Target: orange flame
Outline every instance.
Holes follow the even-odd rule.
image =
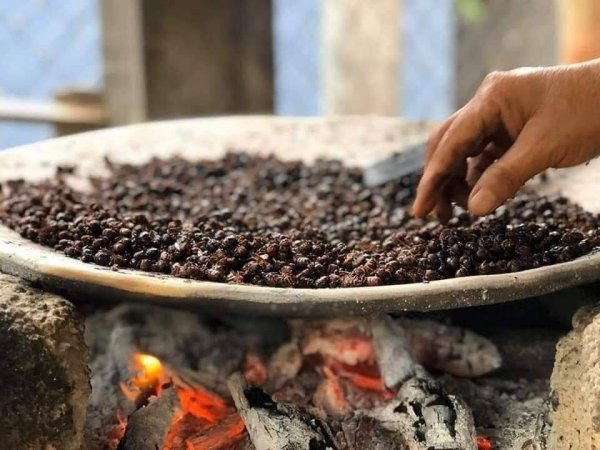
[[[192,389],[177,389],[178,396],[184,413],[188,413],[200,419],[203,419],[210,423],[215,423],[233,411],[225,402],[222,398],[206,390],[197,387]]]
[[[137,352],[132,356],[131,366],[136,375],[129,381],[130,385],[121,382],[120,385],[122,391],[127,398],[134,401],[138,398],[140,394],[145,393],[149,395],[160,395],[162,388],[162,384],[166,381],[165,371],[161,362],[158,358],[153,355]]]
[[[138,372],[138,376],[132,379],[131,381],[133,385],[140,389],[146,389],[155,386],[160,383],[161,378],[163,375],[163,369],[161,361],[153,355],[141,353],[136,353],[133,357],[133,361],[134,369]]]
[[[171,369],[166,366],[155,356],[144,353],[135,353],[132,358],[131,365],[132,371],[135,375],[126,383],[119,383],[125,396],[133,401],[138,402],[140,398],[146,398],[152,395],[160,396],[164,384],[173,383],[180,402],[181,411],[172,418],[171,427],[165,440],[164,450],[176,448],[183,448],[184,442],[187,450],[218,450],[231,445],[244,437],[245,424],[236,412],[224,399],[200,386],[196,385],[192,386],[183,382]]]
[[[245,429],[245,425],[239,414],[232,414],[221,421],[217,424],[185,440],[187,450],[219,450],[227,448],[240,440],[244,437]]]
[[[387,389],[381,377],[375,367],[369,366],[362,367],[354,366],[349,366],[330,359],[327,368],[332,373],[339,377],[347,380],[357,388],[378,393],[384,400],[388,400],[394,398],[395,394],[393,390]],[[363,372],[374,372],[368,374]],[[323,373],[327,376],[327,371]]]

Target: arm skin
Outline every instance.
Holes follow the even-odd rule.
[[[418,188],[413,210],[417,217],[423,217],[432,212],[444,223],[452,216],[452,201],[466,207],[474,215],[487,215],[514,195],[527,180],[549,168],[562,168],[578,165],[600,155],[600,59],[585,63],[543,68],[524,68],[506,72],[494,72],[487,76],[472,99],[462,108],[446,120],[428,140],[425,169]]]

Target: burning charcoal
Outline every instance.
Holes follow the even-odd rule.
[[[330,371],[328,371],[313,395],[313,404],[317,407],[325,411],[328,416],[337,417],[342,417],[349,413],[352,409],[345,397],[345,393],[338,377]]]
[[[379,420],[362,414],[358,414],[347,420],[342,421],[341,426],[347,449],[391,450],[407,450],[409,448],[402,436],[397,433],[386,429]]]
[[[152,401],[146,406],[139,409],[129,416],[125,434],[118,448],[120,450],[149,450],[162,449],[165,445],[167,436],[173,422],[180,410],[180,406],[177,394],[173,388],[166,388],[162,393],[160,397],[154,397]]]
[[[87,350],[83,336],[83,323],[71,304],[58,296],[40,291],[13,277],[0,274],[0,402],[0,430],[2,437],[0,447],[6,449],[30,449],[51,448],[74,450],[82,448],[85,416],[85,407],[90,391],[87,363]]]
[[[388,387],[400,386],[395,400],[383,406],[366,413],[382,422],[387,429],[401,434],[411,450],[423,450],[431,448],[442,449],[475,449],[475,430],[471,412],[459,398],[445,393],[440,384],[427,373],[424,368],[414,361],[410,352],[408,339],[405,330],[388,318],[372,321],[372,331],[375,349],[383,379]]]
[[[286,382],[296,377],[302,366],[302,355],[296,342],[291,342],[281,346],[271,357],[268,366],[268,372],[269,386],[276,390],[281,388]]]
[[[123,432],[123,421],[119,414],[125,417],[133,413],[137,405],[144,404],[149,395],[155,394],[154,390],[140,390],[129,384],[137,375],[132,363],[134,356],[142,351],[151,351],[167,363],[163,367],[179,368],[189,364],[187,357],[194,361],[207,353],[215,337],[196,315],[186,312],[150,306],[125,304],[114,308],[108,312],[100,312],[86,319],[86,336],[91,345],[92,392],[88,404],[88,419],[86,425],[86,434],[91,448],[103,448],[114,449]],[[204,372],[196,375],[188,383],[204,385],[203,381],[216,377],[221,380],[216,387],[227,392],[222,373]],[[177,377],[184,378],[189,374],[183,370]],[[207,383],[206,387],[217,392],[213,385]],[[197,377],[203,376],[205,380],[198,382]]]
[[[404,329],[396,325],[388,316],[382,319],[373,320],[371,326],[374,347],[382,378],[386,387],[393,388],[418,374],[425,371],[413,361],[408,342],[408,338]]]
[[[416,320],[400,318],[394,321],[406,331],[411,354],[413,358],[428,369],[433,369],[461,377],[479,377],[501,367],[502,359],[498,350],[492,342],[485,338],[468,330],[443,324],[430,320]]]
[[[257,450],[292,449],[304,450],[331,449],[337,448],[332,439],[326,432],[326,426],[316,418],[290,404],[277,403],[259,387],[248,386],[240,374],[233,374],[228,383],[232,397],[240,415],[244,421],[251,440]]]
[[[267,368],[264,362],[260,356],[256,352],[250,351],[246,353],[243,365],[243,370],[244,376],[247,381],[252,384],[263,385],[267,380]]]
[[[209,372],[194,370],[184,367],[169,368],[169,370],[172,375],[175,385],[191,388],[195,386],[202,386],[212,392],[213,392],[223,398],[231,397],[225,381],[221,375]]]
[[[307,355],[318,354],[325,358],[331,358],[348,365],[356,365],[360,363],[369,363],[374,361],[374,352],[372,340],[368,334],[368,330],[365,322],[359,319],[349,319],[338,319],[315,323],[304,328],[304,337],[302,341],[302,354]]]
[[[245,425],[240,416],[236,413],[225,418],[213,426],[197,434],[192,436],[186,440],[187,449],[192,450],[222,450],[229,449],[237,444],[245,438]]]
[[[457,397],[444,393],[439,383],[430,378],[414,377],[405,382],[399,390],[396,399],[384,406],[365,413],[381,422],[384,427],[390,431],[400,434],[406,442],[408,450],[426,450],[434,448],[439,450],[476,449],[476,435],[472,416],[467,406]]]
[[[547,435],[550,427],[548,423],[549,401],[549,384],[547,379],[531,380],[507,380],[500,378],[487,377],[475,382],[469,379],[446,376],[440,379],[446,391],[463,399],[470,406],[479,434],[489,438],[493,449],[517,449],[521,450],[546,449],[560,449],[564,447],[559,441],[553,445],[540,445],[547,442]],[[528,446],[523,444],[527,441],[533,442],[540,446]],[[588,446],[575,446],[571,448],[591,448]]]

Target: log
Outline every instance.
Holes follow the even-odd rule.
[[[211,427],[196,434],[186,439],[187,448],[191,450],[203,449],[204,450],[222,450],[231,448],[231,446],[240,443],[243,447],[246,443],[242,442],[247,438],[245,431],[245,425],[239,414],[235,413],[220,421]]]
[[[139,409],[129,416],[125,434],[118,448],[120,450],[150,450],[161,449],[164,447],[166,438],[173,422],[174,417],[179,413],[180,407],[178,396],[173,388],[165,388],[160,397],[156,398],[145,407]]]
[[[425,367],[461,377],[478,377],[497,369],[502,365],[502,358],[496,346],[489,340],[467,329],[446,325],[442,323],[430,320],[418,320],[403,318],[398,318],[393,321],[406,331],[410,352],[413,358]]]
[[[358,414],[348,420],[341,421],[341,426],[347,449],[392,450],[406,450],[410,448],[402,436],[385,428],[379,420],[362,414]]]
[[[406,332],[403,328],[399,327],[393,323],[389,317],[372,321],[371,326],[374,347],[382,378],[386,387],[392,388],[417,375],[417,372],[424,374],[423,368],[415,364],[410,353],[408,339]]]
[[[476,449],[475,441],[476,437],[472,414],[466,405],[457,397],[446,393],[439,382],[432,378],[423,367],[412,358],[407,334],[403,328],[392,322],[389,318],[374,320],[371,325],[375,349],[384,382],[390,388],[400,386],[395,399],[383,406],[363,413],[380,421],[385,428],[402,436],[409,450],[446,449]]]
[[[326,425],[316,418],[290,404],[277,403],[259,387],[249,386],[240,373],[235,373],[229,378],[228,385],[236,407],[245,424],[251,440],[257,450],[295,449],[300,450],[337,448],[332,437],[328,434]]]
[[[288,381],[296,377],[301,368],[303,360],[302,354],[296,342],[289,342],[279,347],[271,357],[268,364],[268,373],[269,387],[278,390]]]

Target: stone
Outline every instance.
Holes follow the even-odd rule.
[[[72,304],[60,297],[34,288],[17,278],[0,274],[0,425],[1,447],[20,450],[45,449],[75,450],[82,447],[87,402],[90,392],[89,375],[87,365],[87,352],[83,335],[83,321],[76,313]]]
[[[582,307],[573,317],[573,330],[560,340],[558,344],[555,364],[551,379],[551,394],[552,408],[551,415],[552,427],[547,448],[566,449],[600,449],[600,305]]]

